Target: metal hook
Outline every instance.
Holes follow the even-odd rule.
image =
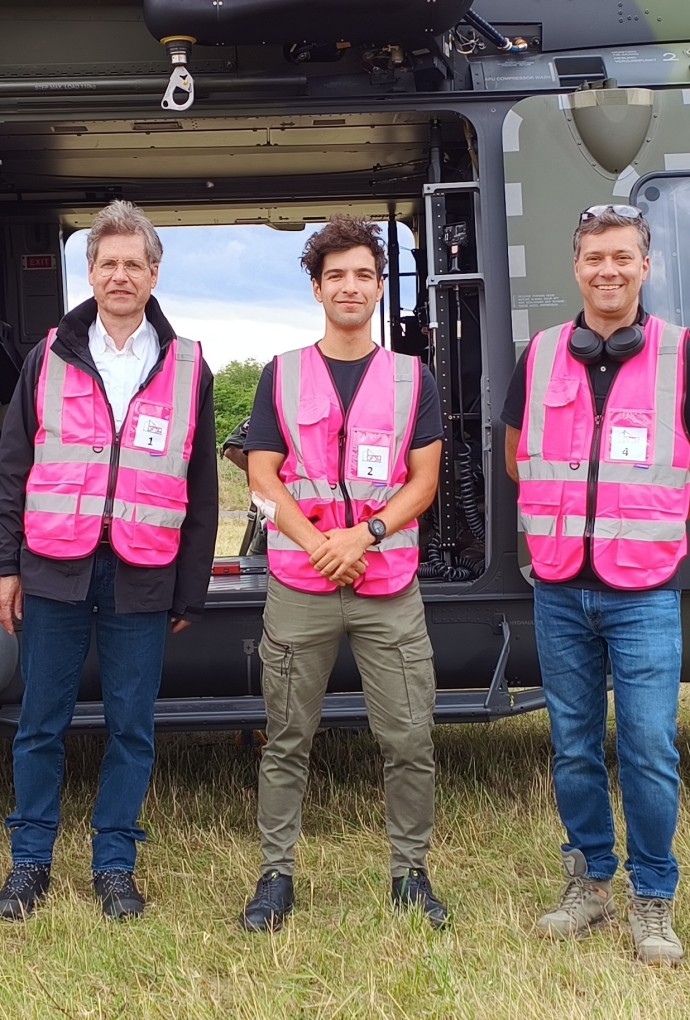
[[[165,93],[160,105],[165,109],[170,109],[178,111],[182,111],[187,109],[194,103],[194,84],[192,76],[186,67],[179,65],[174,67]],[[181,103],[175,102],[174,93],[178,89],[188,93],[187,98]]]

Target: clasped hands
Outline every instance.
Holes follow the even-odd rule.
[[[367,528],[359,526],[351,528],[331,530],[323,533],[323,541],[310,556],[310,561],[316,570],[341,588],[352,584],[365,573],[367,566],[366,551],[373,543]]]

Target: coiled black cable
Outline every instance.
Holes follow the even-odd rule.
[[[484,519],[477,506],[470,446],[466,443],[459,445],[459,450],[456,456],[459,467],[458,474],[460,500],[468,527],[473,537],[478,541],[483,542],[485,538],[485,526]]]

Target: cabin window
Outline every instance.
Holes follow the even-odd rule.
[[[690,222],[690,173],[669,173],[642,178],[632,191],[631,201],[642,210],[651,226],[650,273],[643,289],[643,302],[647,311],[678,325],[690,325],[690,275],[687,268],[690,263],[690,234],[687,227]]]

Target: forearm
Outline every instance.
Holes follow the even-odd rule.
[[[517,451],[521,435],[521,431],[510,426],[506,426],[505,443],[505,457],[506,471],[509,476],[515,483],[519,483],[519,478],[517,464]]]
[[[433,501],[438,485],[438,476],[442,444],[440,440],[420,449],[410,451],[409,475],[405,484],[388,502],[385,509],[375,515],[386,524],[387,534],[391,535],[404,528],[426,511]]]
[[[310,555],[323,541],[323,535],[307,518],[276,473],[271,469],[266,469],[262,464],[256,465],[256,459],[262,459],[260,451],[249,455],[249,481],[252,498],[262,510],[261,501],[265,504],[265,514],[281,532],[298,545]]]
[[[436,490],[436,484],[431,485],[421,479],[417,483],[413,482],[406,485],[388,502],[384,510],[375,515],[386,524],[387,534],[391,535],[404,528],[417,518],[430,506],[434,498]]]

